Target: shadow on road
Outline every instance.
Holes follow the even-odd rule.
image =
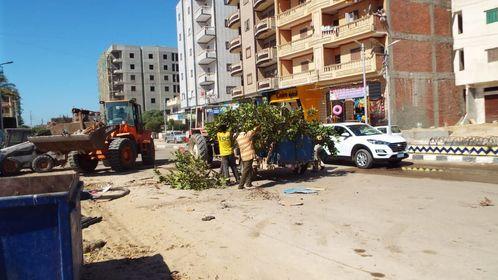
[[[335,170],[338,168],[329,166],[324,169],[316,172],[308,170],[303,174],[297,174],[293,172],[289,169],[283,168],[279,168],[272,170],[258,171],[258,176],[255,181],[271,181],[258,186],[262,188],[267,188],[282,184],[291,183],[296,183],[313,182],[323,177],[340,177],[345,176],[351,173],[355,173],[355,171],[347,170]]]
[[[117,172],[112,170],[111,168],[102,166],[95,171],[94,173],[88,174],[84,174],[86,178],[87,177],[98,177],[112,175],[125,175],[137,173],[144,170],[149,169],[153,170],[154,166],[146,166],[141,164],[141,162],[137,162],[136,168],[127,171]],[[156,160],[155,162],[155,166],[167,165],[168,164],[173,163],[173,161],[165,159],[161,160]]]
[[[157,254],[153,256],[144,257],[133,259],[125,258],[127,259],[114,260],[92,263],[84,265],[82,273],[82,280],[104,280],[139,279],[155,280],[172,279],[172,273],[160,254]]]

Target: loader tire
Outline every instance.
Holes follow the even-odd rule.
[[[115,171],[119,172],[131,169],[135,167],[136,160],[137,156],[137,152],[135,143],[131,140],[127,138],[116,138],[110,143],[108,151],[108,158],[111,169]]]
[[[91,159],[90,156],[81,153],[77,151],[73,151],[68,154],[68,161],[71,168],[76,171],[80,173],[90,173],[94,172],[98,164],[98,160],[96,159]]]
[[[189,149],[190,153],[206,162],[206,163],[211,164],[212,160],[212,155],[210,155],[209,148],[208,144],[205,138],[205,137],[200,134],[193,134],[190,139],[189,144]]]
[[[41,173],[48,172],[52,170],[55,164],[53,158],[45,154],[43,154],[38,156],[33,160],[32,164],[32,168],[34,172]]]
[[[154,165],[155,163],[155,148],[153,139],[151,139],[151,141],[147,148],[146,154],[142,153],[142,164],[145,165]]]

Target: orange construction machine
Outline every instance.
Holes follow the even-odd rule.
[[[100,101],[104,108],[105,118],[104,122],[93,123],[86,128],[83,122],[80,130],[72,134],[55,135],[49,136],[30,137],[29,140],[35,145],[37,150],[41,152],[58,152],[67,155],[67,159],[71,167],[76,171],[83,173],[92,173],[96,168],[99,161],[103,161],[104,165],[109,166],[116,171],[122,171],[134,168],[138,154],[141,154],[143,164],[148,165],[153,165],[155,160],[155,154],[154,143],[150,131],[144,130],[140,105],[133,100],[129,101]]]

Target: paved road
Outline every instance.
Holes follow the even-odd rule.
[[[498,165],[480,164],[452,163],[445,163],[421,161],[404,161],[401,166],[395,168],[385,165],[377,165],[371,169],[365,170],[357,168],[350,163],[344,162],[328,164],[328,166],[336,169],[365,174],[393,176],[396,177],[423,178],[429,178],[456,181],[464,181],[490,183],[498,183]],[[156,150],[156,158],[161,161],[168,161],[173,159],[173,152],[180,146],[177,144],[165,144],[163,148]]]

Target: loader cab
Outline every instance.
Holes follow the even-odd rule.
[[[108,102],[103,102],[105,110],[105,115],[107,123],[109,126],[125,124],[136,127],[137,131],[140,132],[143,130],[141,109],[140,105],[132,101],[112,101]]]

